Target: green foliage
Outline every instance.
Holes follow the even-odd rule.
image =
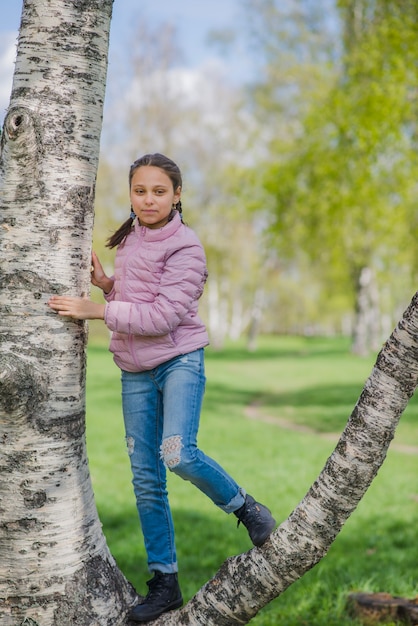
[[[200,447],[221,463],[251,494],[270,505],[279,522],[284,520],[302,498],[325,464],[371,370],[374,359],[361,359],[350,354],[347,340],[271,336],[260,338],[258,351],[249,354],[241,343],[231,345],[221,353],[207,349],[206,365],[208,381],[200,433]],[[416,564],[418,559],[416,535],[416,457],[407,446],[418,445],[417,402],[413,399],[405,412],[386,460],[376,479],[332,546],[328,554],[317,566],[261,611],[251,623],[260,626],[355,626],[356,622],[346,611],[346,597],[352,591],[385,592],[412,598],[417,594]],[[125,449],[120,400],[119,373],[103,342],[89,345],[87,384],[87,442],[96,501],[109,546],[123,572],[141,592],[145,592],[145,581],[149,578],[132,490],[128,458]],[[177,533],[181,585],[186,599],[190,598],[217,570],[228,556],[249,550],[251,546],[245,531],[231,517],[224,514],[191,485],[169,475],[169,489]]]
[[[275,200],[273,236],[280,253],[295,262],[302,272],[305,255],[323,280],[322,301],[331,307],[343,296],[354,305],[361,270],[365,267],[373,268],[381,285],[399,285],[401,275],[405,294],[411,289],[416,263],[417,216],[415,202],[418,167],[416,114],[417,110],[418,61],[416,8],[412,3],[385,2],[361,3],[344,2],[342,29],[346,29],[344,53],[339,62],[334,64],[334,83],[317,81],[317,89],[311,91],[308,103],[291,133],[277,135],[271,143],[271,165],[266,166],[265,186]],[[276,66],[281,67],[281,56],[276,56]],[[299,98],[295,96],[295,106],[298,111]]]

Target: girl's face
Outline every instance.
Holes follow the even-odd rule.
[[[155,166],[141,166],[135,170],[131,181],[130,194],[131,205],[141,225],[145,226],[152,229],[160,228],[167,223],[173,205],[179,201],[181,193],[181,187],[174,191],[172,182],[169,176],[161,169]]]

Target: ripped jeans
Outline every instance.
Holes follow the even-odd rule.
[[[197,446],[197,438],[202,400],[205,386],[204,351],[200,349],[190,353],[176,357],[148,371],[134,373],[122,371],[122,398],[126,437],[133,478],[134,491],[148,558],[148,566],[151,571],[158,570],[164,573],[177,572],[177,562],[173,522],[168,500],[166,481],[166,469],[191,482],[210,498],[215,504],[229,514],[244,505],[245,492],[216,462],[204,454]]]

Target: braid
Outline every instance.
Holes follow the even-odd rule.
[[[180,215],[180,217],[183,223],[182,207],[182,203],[180,199],[176,204],[174,208],[177,210]]]
[[[111,249],[121,244],[131,231],[133,222],[132,212],[131,215],[116,231],[113,235],[109,237],[105,246]]]

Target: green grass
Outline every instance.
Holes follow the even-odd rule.
[[[341,339],[261,338],[257,352],[249,354],[242,345],[234,345],[221,352],[206,351],[207,388],[200,431],[200,446],[223,465],[250,493],[271,507],[278,521],[284,520],[303,497],[321,470],[348,418],[376,359],[361,359],[350,354],[347,342]],[[417,472],[418,456],[401,450],[403,445],[418,446],[418,401],[413,398],[403,416],[387,458],[374,482],[322,561],[260,612],[250,623],[259,626],[346,626],[358,624],[346,611],[346,597],[352,591],[382,591],[411,598],[418,594],[418,491]],[[121,409],[119,372],[102,340],[90,343],[88,355],[87,398],[87,442],[96,501],[109,547],[126,577],[143,593],[149,575],[132,491],[130,471],[125,447]],[[251,546],[245,528],[236,529],[235,517],[225,515],[193,486],[169,475],[170,498],[175,522],[182,591],[186,601],[213,575],[228,556],[247,551]]]

